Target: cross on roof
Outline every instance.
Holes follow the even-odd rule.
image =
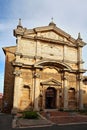
[[[51,19],[53,23],[53,16]]]

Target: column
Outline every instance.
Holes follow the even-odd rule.
[[[18,71],[16,71],[14,72],[15,76],[14,89],[14,93],[13,102],[13,106],[12,113],[17,113],[17,112],[19,108],[19,104],[20,96],[21,92],[20,94],[20,89],[22,82],[22,78],[20,76],[20,72]]]
[[[64,78],[63,85],[63,89],[64,87],[63,92],[64,96],[63,94],[64,106],[64,110],[67,110],[68,108],[68,83],[66,75],[64,73],[64,77],[63,80]]]
[[[39,103],[40,89],[40,76],[38,72],[39,72],[37,69],[34,75],[34,109],[35,111],[39,111],[39,104],[37,103]]]

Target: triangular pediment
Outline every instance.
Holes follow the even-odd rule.
[[[16,50],[16,46],[11,46],[9,47],[4,47],[2,48],[5,54],[7,53],[5,52],[8,52],[14,54],[15,54]]]
[[[62,29],[59,28],[55,25],[48,25],[50,26],[39,27],[35,28],[36,33],[37,32],[40,32],[42,34],[49,33],[50,35],[55,34],[56,38],[58,36],[62,37],[69,38],[72,36],[70,35],[62,30]],[[50,38],[52,38],[51,36]]]
[[[47,42],[51,42],[60,44],[64,44],[77,47],[76,43],[78,42],[78,43],[82,45],[80,46],[84,46],[86,44],[81,40],[75,39],[72,37],[70,37],[72,36],[61,29],[57,27],[55,23],[51,22],[48,26],[37,27],[32,29],[23,28],[22,25],[20,29],[20,27],[16,27],[18,28],[14,30],[14,36],[20,35],[24,38],[27,38],[33,40],[38,40],[42,41],[40,40]]]
[[[58,81],[52,78],[41,82],[40,81],[41,85],[42,85],[55,86],[61,86],[61,83]]]
[[[46,38],[50,39],[63,41],[64,39],[65,38],[55,32],[54,31],[53,29],[52,31],[42,32],[41,31],[40,37]],[[68,40],[66,39],[65,39],[66,41]]]
[[[50,42],[62,44],[67,44],[71,46],[73,46],[74,45],[75,47],[75,42],[76,40],[75,39],[70,36],[72,35],[70,35],[59,28],[55,25],[49,25],[47,26],[37,27],[31,30],[28,30],[28,29],[24,32],[24,36],[22,37],[33,39],[33,38],[39,40],[45,41],[46,42]]]

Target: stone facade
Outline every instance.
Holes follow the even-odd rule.
[[[78,38],[76,39],[72,38],[71,35],[67,34],[67,33],[60,29],[52,22],[47,26],[34,28],[35,29],[29,29],[25,28],[21,25],[21,21],[19,21],[19,25],[17,27],[14,31],[14,35],[16,38],[16,46],[14,47],[9,47],[3,48],[4,51],[6,55],[5,79],[4,94],[3,107],[5,102],[7,102],[8,107],[8,111],[10,111],[14,112],[27,110],[32,109],[36,111],[38,111],[48,109],[62,109],[66,110],[71,109],[83,109],[83,81],[83,74],[85,71],[83,67],[82,54],[82,47],[86,45],[86,43],[82,41],[80,34],[78,34]]]

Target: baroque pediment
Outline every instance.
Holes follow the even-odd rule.
[[[65,43],[63,42],[68,43],[69,42],[70,43],[69,39],[70,41],[70,38],[71,36],[63,31],[57,27],[50,26],[46,26],[44,27],[38,27],[33,29],[35,30],[30,31],[32,30],[28,30],[24,32],[24,36],[23,37],[32,39],[33,38],[39,40],[50,42],[59,43],[57,42],[61,43]],[[75,39],[71,39],[74,41],[71,41],[71,42],[75,42]]]
[[[56,24],[52,23],[51,23],[47,26],[38,27],[31,29],[24,28],[21,26],[22,27],[18,26],[17,25],[17,29],[14,30],[14,36],[20,35],[24,38],[28,38],[32,40],[38,40],[42,41],[40,40],[47,42],[51,42],[69,45],[72,46],[77,46],[76,42],[77,43],[82,46],[86,45],[85,44],[82,40],[83,39],[75,39],[69,34],[64,31],[56,26]]]
[[[42,85],[55,86],[61,86],[61,83],[58,81],[52,78],[44,81],[42,81],[39,83]]]

